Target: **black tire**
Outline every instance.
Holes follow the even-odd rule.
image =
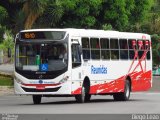
[[[76,95],[75,98],[78,103],[82,103],[90,101],[91,95],[89,94],[88,93],[85,87],[83,85],[82,90],[82,91],[80,95]]]
[[[41,102],[41,100],[42,96],[40,95],[34,95],[32,96],[33,100],[33,103],[36,104],[40,104]]]
[[[113,95],[114,100],[119,101],[125,101],[129,100],[130,96],[131,89],[131,85],[129,81],[130,80],[126,80],[124,91],[125,92],[119,93],[117,93]]]
[[[86,93],[85,96],[85,102],[89,102],[91,98],[91,94]]]

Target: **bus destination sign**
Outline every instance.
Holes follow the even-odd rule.
[[[62,31],[28,31],[30,32],[26,31],[28,32],[22,32],[20,33],[21,39],[41,39],[56,40],[60,40],[64,38],[66,32]]]

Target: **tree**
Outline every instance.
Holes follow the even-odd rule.
[[[49,23],[48,25],[52,27],[68,27],[85,28],[91,28],[96,26],[97,19],[95,18],[98,16],[100,9],[100,5],[101,7],[102,0],[94,0],[90,1],[86,0],[73,0],[75,1],[69,0],[57,0],[54,2],[55,1],[50,2],[50,4],[44,12],[43,16],[40,18],[41,20],[40,22],[44,21],[45,23]]]
[[[153,5],[154,1],[155,0],[134,0],[134,5],[135,3],[133,10],[132,8],[131,13],[129,17],[130,24],[128,24],[132,26],[128,29],[129,31],[129,29],[135,32],[141,32],[142,30],[142,26],[147,20],[148,22],[149,16],[150,18],[149,14],[150,15],[149,13]]]
[[[125,0],[121,0],[121,2],[118,1],[120,0],[110,0],[103,2],[103,7],[100,15],[103,16],[104,13],[104,16],[102,19],[104,20],[102,21],[104,25],[105,24],[107,23],[112,25],[113,29],[119,30],[122,31],[124,27],[126,27],[128,23],[128,18],[126,8],[126,2]]]
[[[47,3],[50,1],[48,0],[29,0],[25,1],[23,5],[23,9],[22,9],[24,12],[26,17],[24,25],[25,30],[26,29],[31,29],[33,25],[38,18],[38,17],[42,15],[44,11],[47,6]]]
[[[1,44],[3,40],[3,36],[5,29],[4,24],[5,26],[8,16],[8,14],[5,8],[1,6],[0,7],[0,42]]]
[[[9,60],[13,60],[14,52],[14,45],[13,36],[11,32],[12,31],[6,30],[5,33],[5,37],[2,43],[1,45],[0,43],[0,50],[3,50],[4,53],[7,53],[8,51],[12,52],[10,53],[11,55],[11,59]]]
[[[4,25],[6,20],[7,20],[8,16],[8,14],[5,8],[1,6],[0,7],[0,24],[3,25]]]
[[[153,56],[152,54],[153,58],[153,64],[155,64],[159,65],[160,63],[159,64],[160,58],[160,36],[156,35],[158,34],[153,34],[152,37],[152,52]]]
[[[6,27],[8,29],[13,30],[13,31],[15,34],[14,30],[15,26],[15,21],[17,20],[18,22],[19,19],[14,20],[15,16],[16,13],[20,10],[22,5],[25,0],[0,0],[0,6],[4,8],[7,13],[5,16],[6,19],[3,19],[3,21],[0,21],[0,23],[1,25]]]

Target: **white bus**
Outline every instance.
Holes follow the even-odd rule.
[[[41,97],[68,96],[74,96],[77,101],[78,102],[82,103],[90,100],[91,95],[113,95],[114,100],[119,100],[124,101],[129,100],[130,92],[141,91],[145,91],[151,88],[152,84],[152,61],[151,40],[150,35],[141,33],[135,33],[112,31],[97,30],[83,29],[33,29],[27,30],[20,31],[17,35],[15,39],[15,60],[14,83],[15,93],[21,95],[32,95],[34,104],[38,104],[41,103]]]

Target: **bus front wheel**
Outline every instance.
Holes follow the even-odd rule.
[[[36,104],[40,104],[41,102],[41,100],[42,96],[40,95],[34,95],[32,96],[33,100],[33,103]]]
[[[83,85],[82,90],[80,95],[76,95],[75,98],[78,103],[83,103],[89,101],[90,101],[91,96],[87,91],[85,87]]]
[[[128,80],[126,80],[124,91],[124,92],[119,93],[115,93],[113,96],[114,100],[119,101],[125,101],[129,100],[130,96],[131,89],[130,85],[130,81]]]

